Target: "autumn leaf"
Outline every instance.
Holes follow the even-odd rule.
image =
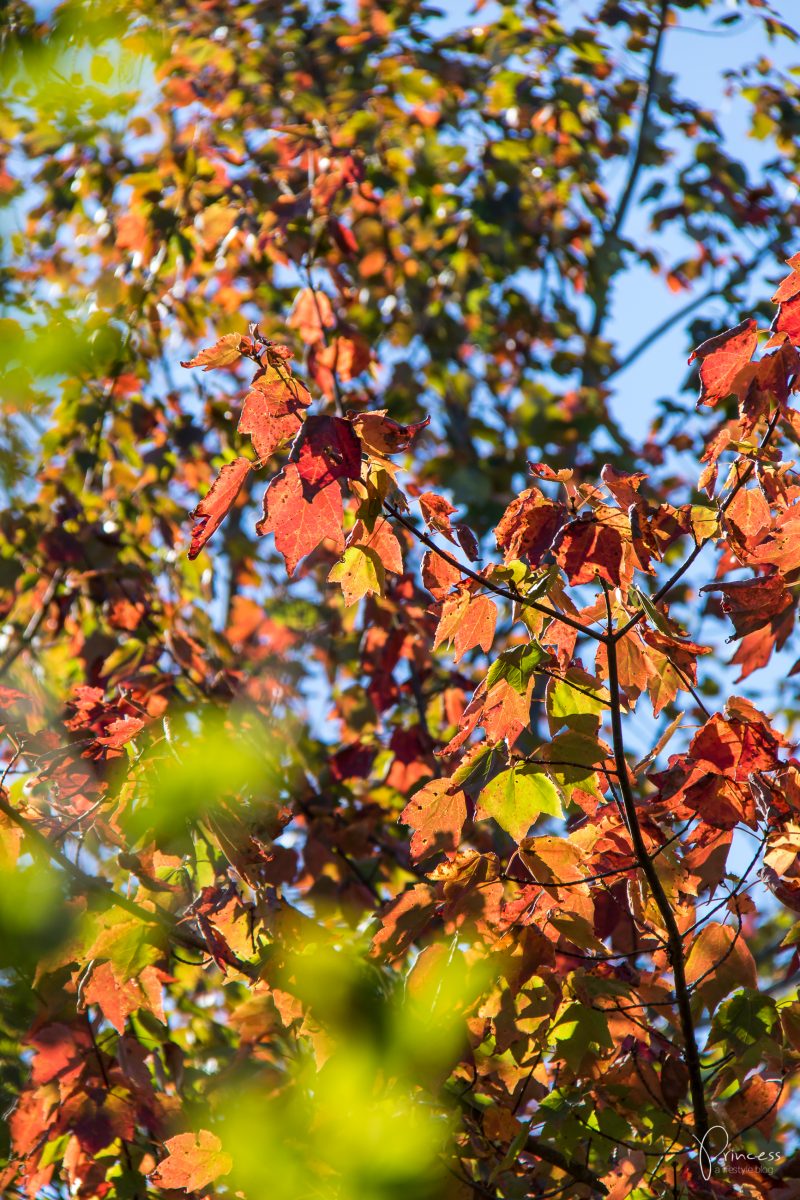
[[[349,422],[339,417],[313,416],[306,419],[301,440],[297,445],[294,457],[300,475],[307,489],[324,487],[342,478],[357,479],[361,472],[361,451],[360,444]]]
[[[306,389],[288,373],[270,368],[265,374],[257,376],[245,397],[238,425],[238,431],[251,437],[254,449],[260,460],[266,460],[282,443],[294,438],[302,427],[304,411],[312,401]]]
[[[128,716],[114,721],[106,726],[104,734],[96,739],[99,743],[114,749],[120,749],[138,735],[145,726],[143,719]]]
[[[298,292],[294,306],[287,322],[290,328],[296,329],[303,342],[310,345],[324,341],[326,330],[333,327],[335,321],[330,300],[326,293],[318,289],[308,287]]]
[[[264,496],[264,515],[256,527],[259,536],[274,532],[276,548],[284,555],[287,573],[292,575],[301,559],[327,539],[331,539],[334,551],[338,554],[344,550],[344,538],[342,529],[343,511],[341,492],[338,482],[307,491],[297,463],[289,462],[270,484]]]
[[[190,368],[200,365],[205,372],[213,369],[231,366],[237,362],[252,345],[251,340],[237,333],[231,333],[223,336],[211,347],[200,351],[194,358],[181,362],[181,367]]]
[[[375,554],[385,570],[398,574],[403,573],[403,561],[400,543],[390,523],[384,517],[377,517],[371,527],[362,519],[357,520],[347,539],[347,546],[359,546]]]
[[[757,974],[754,960],[740,931],[731,926],[712,921],[703,927],[692,941],[686,961],[686,977],[688,982],[693,985],[703,1005],[712,1013],[720,1000],[738,987],[757,989]]]
[[[737,781],[747,780],[753,772],[773,770],[776,765],[779,743],[773,732],[763,722],[728,718],[720,714],[714,714],[693,738],[689,748],[689,753],[693,761]]]
[[[737,637],[744,637],[762,627],[792,604],[792,597],[780,573],[776,572],[770,575],[746,580],[738,580],[709,585],[700,590],[704,593],[720,592],[722,596],[722,608],[732,621]]]
[[[526,836],[531,826],[541,814],[560,818],[562,811],[557,788],[542,768],[530,763],[518,763],[495,778],[480,793],[480,808],[493,819],[518,843]]]
[[[104,1016],[117,1031],[123,1034],[128,1016],[141,1009],[148,1011],[161,1021],[165,1020],[162,1002],[162,974],[153,966],[145,966],[135,977],[122,980],[111,962],[102,962],[94,967],[83,989],[83,997],[85,1004],[97,1004]]]
[[[233,1167],[233,1161],[230,1155],[222,1149],[222,1142],[215,1134],[206,1130],[201,1130],[196,1133],[181,1134],[169,1139],[164,1143],[169,1155],[160,1162],[150,1177],[152,1183],[167,1189],[180,1189],[191,1192],[203,1189],[221,1177],[229,1174]]]
[[[758,340],[756,320],[747,319],[737,326],[707,340],[694,350],[689,359],[689,364],[699,360],[701,392],[698,404],[714,406],[734,391],[743,369],[750,362]]]
[[[432,492],[424,492],[419,497],[420,507],[425,524],[433,531],[441,533],[452,542],[456,544],[456,537],[450,521],[451,515],[457,510],[446,499]]]
[[[414,858],[419,859],[434,853],[454,854],[457,849],[466,815],[465,793],[446,778],[432,780],[416,793],[403,810],[400,820],[412,828],[411,851]]]
[[[368,546],[354,545],[345,548],[344,555],[341,561],[334,565],[328,576],[328,582],[337,582],[341,584],[345,604],[349,606],[358,602],[367,594],[382,595],[385,587],[385,572],[383,562],[375,550]]]
[[[620,586],[623,561],[623,540],[619,528],[599,522],[595,517],[583,517],[570,522],[559,531],[553,544],[553,555],[566,574],[571,585],[594,582],[596,578],[604,579],[613,587]]]
[[[430,424],[430,417],[410,425],[402,425],[387,416],[386,410],[378,410],[357,415],[352,418],[353,427],[364,447],[365,452],[380,459],[408,449],[418,434]]]
[[[534,566],[538,566],[551,546],[566,517],[566,507],[562,503],[548,500],[538,488],[530,488],[521,493],[507,508],[495,530],[497,545],[504,553],[505,561],[526,558]]]
[[[423,557],[422,566],[422,575],[423,583],[437,600],[443,600],[455,585],[459,583],[462,577],[461,573],[455,565],[434,551],[428,550]]]
[[[489,597],[482,595],[475,596],[465,588],[445,598],[434,641],[434,650],[441,644],[453,642],[455,651],[454,658],[457,663],[470,649],[479,646],[487,652],[491,649],[497,620],[497,607]]]
[[[243,457],[239,457],[232,462],[224,465],[205,497],[200,502],[192,513],[195,522],[192,531],[192,538],[188,556],[191,560],[195,558],[225,518],[234,504],[253,465],[249,460]]]

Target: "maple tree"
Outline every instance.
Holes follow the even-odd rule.
[[[62,4],[49,13],[12,0],[0,20],[7,94],[0,102],[0,191],[13,258],[3,264],[0,568],[0,862],[2,1193],[11,1197],[143,1200],[162,1196],[454,1200],[550,1196],[667,1198],[800,1196],[796,1119],[800,1057],[800,814],[795,635],[799,576],[800,163],[797,74],[763,53],[726,71],[726,86],[764,153],[755,167],[739,160],[723,119],[689,96],[665,62],[675,38],[740,28],[792,47],[797,37],[763,0],[731,7],[708,0],[597,0],[582,14],[550,0],[495,5],[455,29],[420,0],[340,3]],[[641,446],[624,427],[625,373],[677,328],[686,333],[689,393],[661,400]],[[682,299],[662,322],[630,332],[617,318],[617,298],[643,264]]]

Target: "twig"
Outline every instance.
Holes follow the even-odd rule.
[[[668,942],[668,955],[673,973],[676,1001],[685,1043],[684,1059],[688,1071],[696,1133],[701,1141],[708,1131],[708,1118],[698,1049],[686,980],[682,938],[671,906],[660,879],[646,848],[627,771],[621,716],[621,701],[617,657],[617,646],[613,631],[613,615],[608,589],[604,584],[608,625],[608,660],[613,749],[625,811],[634,850],[664,923]]]
[[[384,509],[419,541],[460,572],[489,591],[511,602],[530,607],[554,620],[557,620],[598,642],[604,642],[606,637],[568,615],[514,591],[510,591],[495,584],[462,563],[452,555],[436,544],[433,539],[408,519],[391,503],[384,501]]]

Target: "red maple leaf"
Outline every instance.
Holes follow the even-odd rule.
[[[698,403],[713,407],[735,390],[742,370],[750,361],[757,344],[757,322],[749,318],[733,328],[707,340],[695,349],[688,360],[690,364],[696,360],[700,361],[701,394]]]
[[[233,461],[223,466],[209,491],[193,511],[194,522],[188,558],[195,559],[225,518],[233,505],[253,465],[247,458],[239,457]]]
[[[256,377],[245,398],[238,425],[238,431],[251,437],[253,446],[260,460],[268,458],[282,443],[294,437],[302,426],[302,412],[311,402],[311,397],[305,387],[296,380],[276,371]]]
[[[332,541],[334,551],[339,555],[344,548],[344,538],[342,530],[343,506],[339,484],[335,481],[318,488],[306,488],[298,464],[290,461],[272,481],[264,495],[264,515],[255,528],[260,537],[270,532],[275,534],[275,545],[284,557],[288,574],[292,575],[299,561],[327,539]]]

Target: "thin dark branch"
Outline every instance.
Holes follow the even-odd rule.
[[[615,241],[622,227],[642,168],[646,142],[649,129],[651,108],[655,93],[660,56],[667,20],[669,5],[668,0],[661,1],[650,58],[634,153],[626,184],[604,242],[605,244]]]
[[[508,601],[532,608],[539,612],[572,628],[598,642],[605,642],[605,634],[601,634],[568,615],[521,594],[501,587],[474,571],[438,545],[430,536],[420,529],[388,501],[384,501],[384,509],[418,540],[464,575],[494,594]]]
[[[673,973],[677,1007],[685,1043],[684,1058],[688,1072],[696,1134],[702,1140],[708,1130],[708,1120],[699,1054],[686,979],[682,940],[675,916],[651,857],[647,852],[627,771],[621,715],[621,700],[617,656],[617,647],[613,632],[613,616],[609,592],[605,587],[608,627],[608,655],[609,687],[612,705],[611,713],[613,749],[625,811],[634,850],[664,923],[668,941],[668,955]]]

